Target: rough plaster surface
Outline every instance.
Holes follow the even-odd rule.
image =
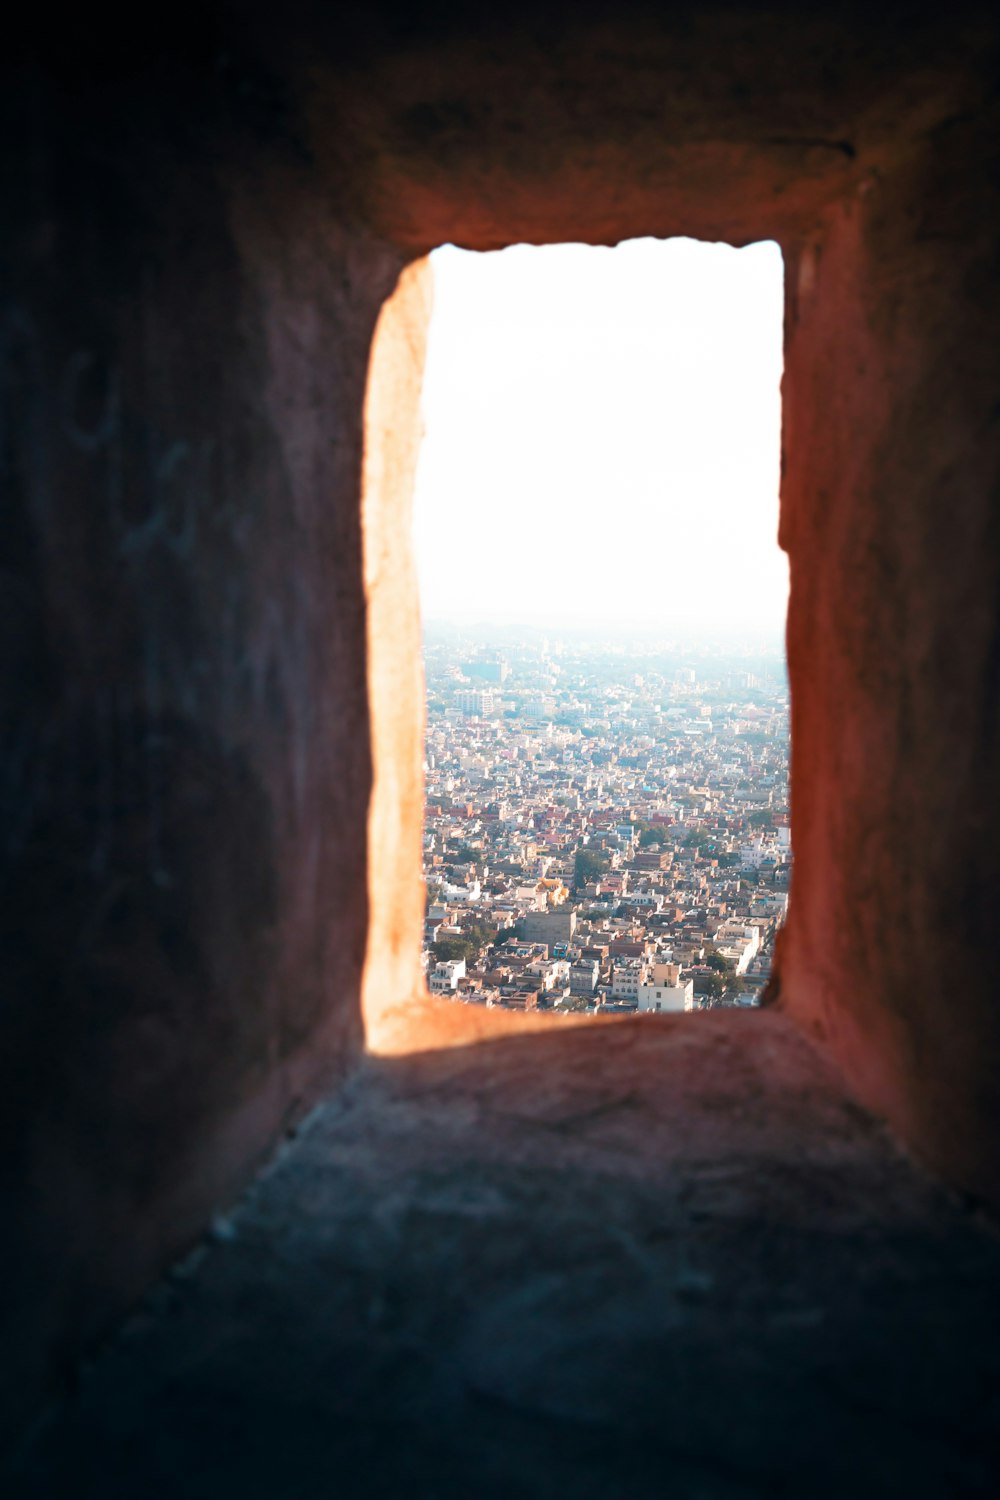
[[[781,536],[790,558],[789,667],[791,685],[794,893],[779,964],[782,1006],[834,1051],[853,1087],[944,1175],[1000,1204],[1000,1030],[995,981],[981,944],[1000,897],[1000,761],[997,754],[1000,620],[998,367],[995,299],[1000,197],[995,171],[972,193],[963,174],[978,152],[995,161],[1000,135],[995,110],[940,123],[896,170],[837,208],[788,259]]]
[[[428,260],[411,262],[381,310],[372,345],[365,405],[362,523],[366,610],[366,647],[372,774],[367,830],[368,922],[361,1004],[368,1046],[390,1009],[410,1006],[424,985],[419,959],[425,899],[422,879],[424,686],[416,566],[409,539],[412,533],[411,500],[423,428],[420,398],[433,280]]]
[[[199,1232],[216,1204],[235,1194],[287,1124],[353,1063],[363,1044],[359,997],[367,934],[367,821],[371,776],[360,504],[363,404],[372,331],[403,257],[339,221],[278,155],[258,161],[232,115],[205,117],[206,102],[177,79],[119,79],[112,88],[76,75],[64,92],[37,74],[6,92],[5,166],[10,167],[0,346],[3,503],[0,794],[0,961],[4,1220],[18,1227],[0,1246],[5,1285],[19,1290],[3,1310],[0,1430]]]
[[[91,1500],[360,1497],[649,1497],[953,1497],[995,1494],[1000,1475],[1000,1241],[918,1175],[871,1119],[846,1102],[838,1078],[786,1020],[758,1014],[635,1021],[372,1063],[317,1113],[237,1209],[149,1300],[36,1437],[7,1493]]]

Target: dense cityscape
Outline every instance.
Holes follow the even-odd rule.
[[[423,957],[429,991],[462,1003],[583,1014],[670,1011],[759,1004],[769,976],[774,939],[786,911],[791,858],[788,813],[788,691],[782,654],[774,648],[612,640],[517,630],[469,631],[438,626],[425,639],[427,702],[424,864],[427,898]]]

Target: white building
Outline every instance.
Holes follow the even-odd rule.
[[[441,995],[454,994],[457,990],[459,980],[466,976],[466,963],[464,959],[438,962],[428,976],[428,988],[432,994]]]
[[[569,979],[571,966],[566,960],[546,959],[530,964],[525,972],[547,993],[555,989],[562,990]]]
[[[762,838],[758,838],[742,846],[740,853],[741,863],[744,868],[759,869],[769,851]]]
[[[671,985],[655,981],[639,986],[637,997],[639,1012],[677,1012],[692,1011],[694,1007],[693,981]]]
[[[495,697],[493,693],[488,691],[459,689],[455,694],[455,706],[465,715],[484,717],[495,712]]]
[[[743,975],[760,948],[760,928],[755,925],[748,925],[735,921],[728,921],[719,925],[715,935],[715,943],[718,953],[733,962],[736,974]]]
[[[466,886],[460,886],[445,882],[442,886],[442,894],[446,901],[457,903],[474,903],[480,900],[481,894],[481,884],[478,879],[474,879]]]
[[[534,885],[516,885],[511,893],[515,901],[524,908],[526,912],[544,912],[547,907],[547,897],[544,889]]]

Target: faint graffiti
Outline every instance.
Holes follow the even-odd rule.
[[[6,726],[0,750],[0,814],[7,853],[22,851],[39,819],[66,816],[88,847],[89,870],[101,877],[115,866],[117,840],[135,837],[127,822],[139,811],[148,875],[160,885],[170,882],[165,830],[171,787],[170,717],[215,725],[222,738],[280,741],[289,815],[304,818],[317,759],[318,693],[314,603],[296,545],[268,578],[247,570],[256,516],[265,512],[261,490],[248,485],[225,435],[162,431],[150,423],[146,401],[142,421],[130,414],[128,369],[83,346],[45,368],[43,344],[29,315],[10,307],[0,320],[0,475],[20,478],[42,544],[50,545],[58,476],[67,502],[81,516],[78,485],[89,487],[106,528],[109,601],[135,628],[119,642],[116,622],[107,627],[108,657],[80,655],[80,671],[37,699],[30,718]],[[211,566],[200,567],[200,549],[212,543]],[[93,579],[82,569],[84,606]],[[151,368],[158,350],[151,344],[144,353]],[[204,610],[204,621],[184,612]]]

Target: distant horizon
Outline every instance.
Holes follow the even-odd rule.
[[[623,623],[615,624],[599,621],[496,619],[466,615],[461,617],[429,616],[423,615],[423,634],[459,634],[482,639],[484,643],[521,634],[529,638],[547,638],[555,643],[561,640],[607,642],[617,645],[630,643],[688,649],[744,646],[752,642],[755,649],[785,653],[784,629],[750,625],[743,626],[687,627],[654,622]]]
[[[528,247],[477,255],[446,246],[432,254],[436,289],[423,396],[425,431],[416,484],[414,532],[423,611],[428,624],[459,623],[485,629],[591,630],[606,635],[704,635],[712,640],[760,637],[782,644],[787,600],[787,564],[777,545],[782,349],[783,267],[779,248],[770,241],[743,248],[676,239],[628,241],[613,249],[578,245]]]

